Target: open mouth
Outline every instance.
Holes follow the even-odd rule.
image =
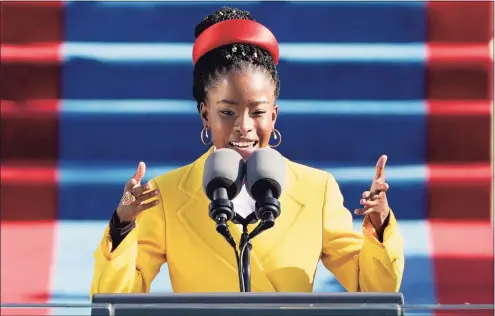
[[[239,141],[237,142],[229,142],[229,144],[232,148],[237,149],[246,149],[255,148],[258,143],[258,141]]]

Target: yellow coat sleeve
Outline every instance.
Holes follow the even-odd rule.
[[[364,220],[361,234],[353,231],[352,214],[343,206],[343,197],[333,176],[329,175],[327,182],[327,186],[323,212],[323,239],[322,262],[335,276],[345,289],[350,292],[395,292],[399,291],[404,268],[403,240],[399,231],[397,222],[391,210],[388,226],[384,230],[383,243],[378,240],[372,224],[367,215]]]
[[[94,254],[94,273],[90,293],[91,296],[96,293],[144,293],[149,292],[151,283],[159,272],[161,267],[166,261],[165,219],[165,215],[162,203],[157,204],[159,205],[144,211],[136,218],[136,226],[125,238],[113,252],[111,252],[112,244],[108,225],[106,228],[103,237]],[[156,183],[152,180],[153,188],[156,188]]]

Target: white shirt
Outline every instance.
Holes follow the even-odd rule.
[[[244,184],[238,196],[233,199],[232,202],[234,205],[234,210],[236,214],[238,214],[243,217],[246,218],[252,213],[255,211],[255,200],[248,194],[247,190]]]

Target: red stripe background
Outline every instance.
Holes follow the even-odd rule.
[[[5,47],[31,48],[19,54],[20,50],[2,50],[1,70],[2,74],[2,98],[12,100],[8,102],[2,101],[2,122],[1,126],[2,140],[1,147],[2,171],[1,207],[2,211],[1,238],[1,302],[16,302],[47,303],[49,298],[54,249],[54,237],[58,204],[58,190],[55,173],[58,157],[58,113],[50,110],[56,108],[61,92],[61,60],[58,47],[63,40],[63,2],[27,2],[2,2],[0,25],[2,31],[1,44]],[[47,309],[29,310],[1,310],[2,315],[14,314],[19,315],[41,315],[49,313]],[[5,181],[15,168],[21,172],[19,181]],[[15,105],[17,112],[6,115],[9,108],[13,110]],[[37,170],[31,173],[27,172],[25,166]],[[11,165],[14,169],[4,168]],[[40,62],[43,58],[49,62]]]
[[[490,222],[490,210],[492,183],[490,126],[492,113],[493,62],[488,58],[488,42],[494,35],[487,25],[493,25],[493,2],[429,2],[428,7],[428,68],[427,73],[428,119],[427,160],[429,164],[429,214],[434,257],[438,303],[493,303],[493,278],[493,228]],[[2,44],[8,44],[10,49],[2,52],[2,94],[15,102],[2,102],[2,138],[11,140],[1,143],[2,173],[1,207],[2,211],[1,247],[1,302],[47,302],[50,288],[51,268],[53,262],[54,228],[58,210],[57,163],[59,146],[58,141],[58,107],[61,96],[61,59],[59,53],[63,35],[63,11],[61,2],[12,2],[2,4],[1,16]],[[33,220],[40,224],[35,229],[32,224]],[[33,311],[37,315],[47,311]],[[35,263],[38,270],[31,269]]]
[[[463,2],[433,1],[428,3],[428,46],[427,95],[429,109],[427,143],[429,165],[442,164],[444,168],[432,168],[429,185],[429,215],[433,247],[434,262],[438,302],[442,304],[494,303],[493,278],[493,227],[490,220],[490,212],[492,195],[491,134],[493,61],[490,57],[488,44],[493,35],[493,2]]]

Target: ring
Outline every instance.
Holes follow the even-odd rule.
[[[369,196],[368,199],[369,200],[375,196],[379,195],[382,191],[380,190],[376,190],[372,192],[371,191]]]
[[[133,194],[129,191],[125,191],[123,196],[122,199],[122,205],[129,205],[133,203],[136,199]]]

